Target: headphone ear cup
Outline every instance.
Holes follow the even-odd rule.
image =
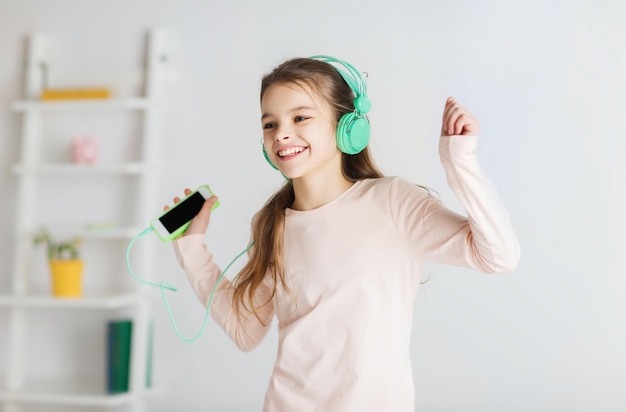
[[[342,116],[337,127],[336,135],[337,145],[341,152],[352,155],[360,153],[368,145],[370,137],[370,125],[368,119],[364,116],[357,115],[353,112]]]
[[[278,166],[277,168],[271,161],[266,151],[264,146],[262,146],[262,151],[265,159],[270,166],[276,170],[278,170]]]

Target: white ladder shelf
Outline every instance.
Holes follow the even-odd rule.
[[[0,403],[6,412],[19,412],[23,405],[30,404],[111,408],[123,406],[133,411],[145,411],[145,399],[150,390],[145,383],[145,374],[140,371],[146,371],[150,313],[149,297],[139,289],[109,294],[86,293],[84,297],[69,300],[30,292],[34,233],[41,225],[52,226],[51,222],[40,221],[35,205],[39,202],[38,193],[42,178],[64,179],[66,183],[75,178],[108,177],[117,179],[126,176],[136,180],[134,198],[127,201],[133,205],[133,222],[105,230],[91,230],[80,225],[54,228],[51,232],[81,237],[90,241],[127,243],[145,227],[154,213],[157,191],[158,135],[163,98],[163,87],[168,55],[167,34],[160,30],[148,32],[142,82],[142,96],[94,101],[88,100],[40,101],[43,82],[41,63],[47,61],[48,36],[36,33],[29,38],[26,58],[24,99],[15,101],[11,108],[21,116],[21,143],[19,161],[13,169],[17,182],[15,238],[15,251],[11,276],[11,290],[0,293],[0,309],[9,311],[7,368],[3,384],[0,388]],[[42,384],[31,382],[26,372],[26,363],[29,354],[25,353],[29,323],[32,310],[43,310],[47,313],[62,313],[69,317],[73,311],[82,313],[128,311],[133,321],[129,392],[121,394],[107,394],[105,388],[105,377],[94,383],[58,382]],[[68,162],[49,161],[41,159],[42,134],[46,133],[44,118],[55,113],[73,114],[112,112],[136,112],[140,119],[141,131],[137,137],[139,149],[137,159],[104,165],[79,165]],[[132,263],[144,273],[151,273],[154,252],[149,245],[143,247]],[[109,276],[129,276],[125,273],[114,273]],[[117,258],[122,260],[122,248]]]

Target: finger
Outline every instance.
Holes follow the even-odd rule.
[[[466,127],[474,121],[473,116],[462,106],[455,104],[454,110],[451,114],[451,118],[449,123],[454,125],[449,130],[450,134],[460,135],[464,133],[464,129],[468,129]]]
[[[174,196],[173,201],[175,204],[179,203],[181,199],[179,197],[175,197]]]
[[[457,106],[456,101],[450,96],[446,101],[446,103],[443,111],[442,120],[442,134],[450,134],[451,130],[449,130],[450,116]]]
[[[477,120],[470,112],[464,111],[457,121],[456,124],[456,134],[469,135],[475,135],[479,134],[480,130],[479,124]]]
[[[459,118],[462,114],[462,110],[456,105],[455,105],[449,114],[449,116],[447,120],[447,130],[449,135],[452,135],[457,134],[456,130],[456,124]]]
[[[188,188],[187,187],[184,191],[184,194],[187,196],[191,194],[192,192],[192,190]]]
[[[457,135],[461,135],[465,126],[467,123],[467,117],[465,113],[459,113],[454,125],[454,134]]]
[[[446,122],[445,121],[449,116],[450,111],[453,109],[454,105],[454,103],[449,101],[447,101],[443,111],[442,117],[442,121]]]
[[[171,206],[165,205],[163,209],[165,211],[167,211],[171,208],[169,207]]]
[[[455,103],[455,101],[453,97],[448,97],[446,100],[444,107],[444,112],[445,112],[447,108]]]
[[[467,135],[478,135],[480,132],[480,126],[477,120],[474,116],[469,113],[467,113],[466,118],[466,120],[463,133]]]

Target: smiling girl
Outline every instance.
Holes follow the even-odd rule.
[[[278,320],[279,348],[264,404],[264,411],[414,411],[414,390],[409,348],[414,301],[425,263],[442,263],[469,267],[488,274],[514,271],[519,258],[519,246],[506,211],[494,187],[479,166],[475,152],[480,128],[475,118],[451,97],[445,103],[438,151],[451,188],[466,209],[467,217],[454,213],[424,189],[399,177],[384,177],[375,166],[368,152],[369,122],[364,114],[369,110],[363,76],[342,60],[321,57],[289,59],[263,78],[260,92],[264,151],[268,162],[288,179],[252,219],[252,247],[248,253],[248,262],[232,282],[225,278],[219,282],[211,307],[212,316],[239,348],[249,352],[265,337],[274,318]],[[205,306],[221,272],[204,242],[212,207],[217,198],[209,198],[183,237],[175,241],[175,253],[199,299]],[[356,148],[350,146],[356,138]]]

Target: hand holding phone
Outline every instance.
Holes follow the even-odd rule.
[[[208,185],[203,185],[193,192],[189,194],[179,202],[172,207],[166,210],[151,221],[151,226],[163,242],[168,242],[178,237],[184,233],[190,225],[191,221],[201,210],[206,200],[214,195]],[[211,210],[215,210],[219,205],[219,200],[213,204]]]

